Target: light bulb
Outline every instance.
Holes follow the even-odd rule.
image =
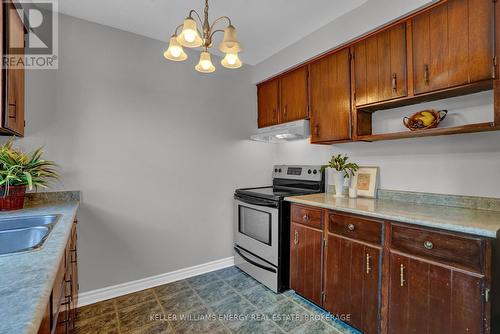
[[[205,70],[209,70],[211,66],[210,67],[210,62],[206,61],[202,61],[201,63],[201,67]]]
[[[191,30],[187,30],[184,35],[185,40],[190,43],[191,43],[195,40],[196,36],[195,32]]]
[[[227,56],[227,60],[228,64],[232,65],[236,64],[237,60],[237,58],[235,54],[228,54]]]
[[[170,51],[172,55],[174,58],[178,58],[181,55],[182,51],[179,47],[172,47]]]

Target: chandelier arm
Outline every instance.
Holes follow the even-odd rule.
[[[215,33],[220,32],[224,33],[224,30],[218,29],[213,31],[212,31],[210,35],[210,40],[212,40],[212,39],[215,34]]]
[[[183,24],[178,25],[175,29],[174,33],[177,37],[178,36],[178,32],[179,28],[183,27]]]
[[[196,10],[190,10],[189,14],[189,18],[190,16],[191,18],[193,13],[197,15],[194,15],[197,17],[201,26],[203,26],[203,22],[201,18],[201,17]]]
[[[232,25],[231,19],[227,16],[222,16],[218,18],[212,23],[212,24],[210,28],[211,32],[213,30],[216,24],[216,23],[220,22],[220,21],[225,19],[227,20],[229,25]]]

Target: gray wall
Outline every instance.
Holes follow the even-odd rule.
[[[79,236],[81,288],[83,292],[167,272],[232,256],[232,194],[236,187],[268,184],[269,180],[274,147],[246,140],[255,121],[256,88],[250,83],[249,68],[237,71],[223,70],[218,63],[218,73],[203,76],[194,70],[196,54],[191,54],[188,62],[180,64],[167,61],[162,56],[165,45],[160,42],[66,16],[60,16],[60,67],[58,71],[27,71],[27,137],[17,142],[27,149],[45,145],[48,157],[62,165],[63,178],[59,188],[82,190],[83,200],[79,213]]]

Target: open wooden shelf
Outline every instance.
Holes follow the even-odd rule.
[[[493,122],[487,122],[481,123],[471,124],[453,127],[443,128],[437,128],[425,130],[415,131],[409,131],[390,133],[377,134],[358,136],[356,141],[364,141],[369,142],[385,140],[392,140],[409,138],[422,137],[436,136],[467,133],[482,132],[500,130],[500,127],[496,127]]]

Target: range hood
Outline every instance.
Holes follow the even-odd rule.
[[[252,140],[271,143],[277,143],[308,138],[310,135],[309,120],[300,120],[267,127],[258,129],[256,133],[250,137]]]

